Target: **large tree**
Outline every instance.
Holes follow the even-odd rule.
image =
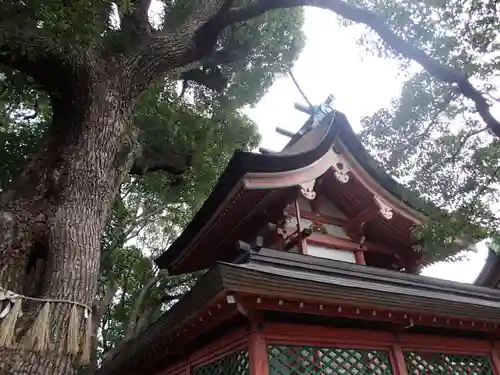
[[[158,154],[144,146],[139,138],[140,125],[134,122],[133,110],[141,94],[150,86],[168,74],[189,82],[197,82],[216,90],[223,90],[226,83],[243,86],[256,83],[252,80],[242,81],[236,73],[226,82],[223,75],[232,72],[221,65],[240,56],[239,45],[232,36],[241,32],[253,32],[257,37],[265,33],[259,25],[282,24],[294,21],[293,13],[283,13],[277,9],[309,5],[329,9],[352,21],[369,25],[396,51],[419,62],[440,80],[457,86],[461,93],[474,101],[475,107],[489,127],[500,135],[500,124],[492,117],[487,101],[464,74],[448,67],[408,41],[408,30],[394,30],[369,8],[358,7],[339,0],[288,0],[220,1],[184,1],[166,2],[162,22],[153,27],[149,21],[150,0],[106,1],[29,0],[2,2],[0,12],[0,63],[26,74],[51,97],[52,119],[38,150],[28,161],[10,187],[2,195],[2,212],[0,218],[0,263],[3,267],[0,284],[13,290],[23,291],[26,267],[33,253],[46,259],[48,263],[36,295],[41,298],[67,302],[57,302],[48,316],[48,308],[42,309],[35,322],[47,320],[54,322],[75,321],[72,306],[90,306],[96,292],[100,257],[100,240],[108,213],[120,184],[134,164],[144,173],[151,167],[181,174],[186,169],[191,158],[175,148]],[[0,365],[17,374],[61,374],[74,372],[76,357],[51,348],[43,352],[5,349],[0,350]],[[276,56],[287,54],[293,45],[293,37],[286,26],[276,36],[282,48]],[[68,324],[53,324],[49,339],[60,347],[64,345]],[[265,70],[271,62],[257,54],[253,62],[243,60],[244,68]],[[198,94],[216,109],[220,105],[198,90]],[[48,332],[36,330],[39,337],[47,338]],[[28,313],[22,319],[29,322],[32,314]],[[268,23],[270,10],[275,17]],[[34,349],[44,345],[34,342]]]
[[[110,355],[110,349],[120,348],[121,344],[133,337],[184,292],[195,279],[191,275],[172,277],[158,271],[151,259],[168,246],[202,203],[235,149],[247,150],[255,148],[259,141],[255,126],[245,115],[231,109],[217,111],[217,116],[212,116],[205,105],[195,105],[192,101],[180,96],[175,84],[169,80],[148,89],[136,105],[134,116],[136,123],[140,123],[142,143],[150,148],[167,149],[174,143],[177,148],[192,150],[196,146],[190,169],[180,177],[166,174],[161,171],[144,173],[137,164],[132,171],[141,175],[128,175],[122,183],[107,221],[101,246],[100,274],[98,295],[93,305],[91,365],[86,368],[86,373],[92,373],[103,354]],[[50,124],[49,109],[41,94],[35,90],[25,91],[26,83],[3,77],[0,81],[2,105],[0,109],[0,192],[22,166],[27,156],[35,149],[43,131]],[[252,94],[260,95],[260,88]]]

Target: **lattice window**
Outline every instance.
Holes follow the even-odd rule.
[[[473,355],[461,355],[437,353],[411,352],[405,352],[404,354],[407,370],[409,375],[426,375],[430,374],[449,375],[494,375],[491,363],[487,356]]]
[[[393,373],[388,352],[384,351],[374,350],[340,349],[311,347],[269,346],[269,357],[270,375],[328,375],[332,374],[345,375],[392,375]]]
[[[250,375],[249,366],[249,358],[247,350],[241,350],[227,355],[213,362],[206,364],[194,369],[193,375]]]

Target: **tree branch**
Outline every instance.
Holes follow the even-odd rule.
[[[105,293],[98,303],[98,313],[101,314],[110,304],[118,289],[118,284],[116,280],[112,280]]]
[[[202,68],[182,73],[180,77],[182,80],[195,82],[208,88],[212,90],[220,93],[226,88],[228,80],[222,73],[219,68],[215,67],[214,69],[204,69]]]
[[[164,207],[152,211],[147,214],[143,214],[139,217],[135,219],[128,229],[125,234],[125,241],[129,241],[137,237],[150,223],[150,219],[155,216],[160,214],[163,211]]]
[[[195,63],[211,53],[216,45],[220,33],[225,27],[224,19],[232,6],[233,0],[220,0],[215,2],[223,4],[213,15],[196,12],[183,26],[172,32],[160,32],[155,34],[127,56],[125,61],[135,78],[135,87],[139,92],[145,89],[154,81],[165,73],[172,72],[186,65]]]
[[[244,51],[248,46],[240,45],[235,48],[224,49],[216,51],[202,60],[197,62],[197,66],[192,69],[180,71],[180,76],[178,77],[185,82],[190,81],[197,83],[217,92],[222,92],[226,87],[228,82],[228,78],[224,76],[218,65],[229,64],[236,61],[243,55]],[[183,96],[187,85],[184,85],[180,97]]]
[[[373,12],[350,5],[340,0],[253,0],[250,5],[232,7],[233,1],[227,0],[213,16],[207,19],[198,19],[188,23],[173,33],[155,35],[131,56],[131,63],[138,72],[138,89],[142,90],[151,82],[164,73],[197,61],[208,55],[213,49],[221,32],[225,27],[260,16],[270,10],[288,8],[300,6],[313,6],[318,8],[327,9],[351,21],[363,24],[373,29],[389,47],[399,54],[420,64],[436,78],[449,84],[456,88],[460,93],[474,102],[476,110],[494,134],[500,137],[500,122],[495,119],[491,113],[489,103],[479,90],[474,87],[466,75],[443,65],[394,33],[388,25],[378,16]]]
[[[254,18],[272,9],[287,8],[307,5],[330,10],[343,17],[354,22],[363,24],[374,30],[388,46],[401,55],[418,63],[436,78],[452,85],[463,95],[473,101],[477,112],[495,135],[500,138],[500,123],[491,113],[489,103],[479,90],[474,87],[466,75],[443,65],[419,49],[395,34],[385,22],[373,12],[350,5],[340,0],[257,0],[246,6],[236,7],[227,12],[223,27],[239,22]]]
[[[184,173],[190,166],[192,157],[191,152],[185,155],[177,153],[171,150],[165,150],[158,148],[145,146],[141,145],[136,155],[136,158],[129,173],[137,175],[143,175],[149,172],[160,171],[165,171],[177,175]]]
[[[152,27],[149,21],[148,11],[151,5],[151,0],[135,0],[133,6],[132,12],[124,13],[121,18],[121,32],[128,38],[137,40],[152,33]]]
[[[69,87],[68,81],[71,80],[77,67],[70,62],[82,61],[82,59],[76,59],[73,52],[57,47],[51,35],[44,35],[43,29],[32,30],[19,28],[14,30],[7,28],[3,28],[0,24],[0,63],[13,69],[21,72],[29,76],[46,91],[50,94],[60,93],[64,87]]]
[[[136,326],[138,322],[139,316],[140,311],[145,299],[149,292],[157,282],[161,280],[165,275],[162,271],[149,280],[149,281],[144,287],[141,292],[134,306],[132,311],[126,328],[124,334],[123,341],[125,342],[133,338],[136,331]]]

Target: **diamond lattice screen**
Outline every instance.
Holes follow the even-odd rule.
[[[339,349],[312,347],[269,346],[269,357],[270,375],[327,375],[331,374],[348,375],[392,375],[393,373],[388,352],[384,351],[374,350]]]
[[[487,356],[469,355],[457,355],[438,353],[406,352],[404,354],[408,375],[427,375],[431,374],[448,375],[494,375],[491,363]]]
[[[194,369],[193,374],[196,375],[249,375],[249,361],[248,352],[245,350],[241,350],[227,355],[213,362],[206,364]]]

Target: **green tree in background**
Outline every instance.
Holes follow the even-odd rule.
[[[364,143],[383,166],[413,190],[445,210],[432,216],[429,224],[421,234],[424,241],[423,249],[440,259],[445,259],[450,255],[442,250],[459,236],[480,239],[497,237],[499,220],[497,213],[498,181],[500,166],[499,139],[491,134],[491,130],[478,113],[473,102],[461,96],[457,87],[439,80],[429,72],[418,68],[405,59],[401,59],[402,69],[411,68],[400,94],[393,102],[391,108],[384,108],[362,120],[363,130],[361,134]],[[400,30],[405,39],[441,63],[467,75],[490,104],[494,104],[498,91],[499,40],[495,31],[500,23],[494,3],[473,2],[467,5],[459,1],[431,1],[419,3],[408,1],[393,1],[375,2],[365,1],[361,5],[382,14],[394,30]],[[400,58],[398,54],[377,42],[377,36],[367,32],[360,41],[369,52],[384,56]]]

